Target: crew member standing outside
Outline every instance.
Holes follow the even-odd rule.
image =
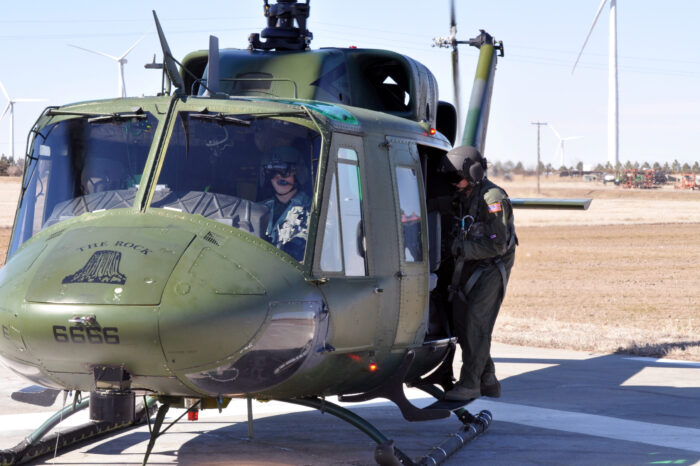
[[[486,161],[475,147],[461,146],[450,151],[444,156],[442,170],[456,191],[448,208],[442,208],[444,214],[451,215],[456,224],[449,238],[452,256],[454,260],[450,283],[447,287],[451,304],[453,332],[457,336],[462,352],[462,365],[459,380],[444,396],[449,400],[470,400],[481,396],[500,397],[500,384],[496,377],[494,364],[490,355],[491,335],[506,289],[511,269],[513,265],[517,241],[511,204],[506,192],[485,177]]]
[[[308,234],[308,219],[311,202],[310,196],[300,189],[306,178],[305,167],[300,153],[292,147],[276,147],[271,150],[263,164],[263,173],[264,181],[269,180],[274,192],[274,196],[262,202],[270,210],[270,216],[264,237],[276,247],[289,254],[299,261],[303,260]]]

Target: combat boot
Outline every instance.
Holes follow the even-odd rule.
[[[467,401],[475,399],[481,397],[480,388],[469,388],[462,385],[458,383],[450,390],[445,393],[444,398],[445,400],[456,401]]]
[[[495,373],[489,372],[482,375],[481,379],[480,390],[482,396],[495,398],[499,398],[501,394],[501,388],[500,383],[496,377]]]

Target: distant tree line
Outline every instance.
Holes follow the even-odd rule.
[[[8,158],[6,155],[2,154],[0,157],[0,176],[21,176],[23,172],[23,162],[22,162]]]
[[[670,163],[666,162],[662,164],[658,162],[651,163],[647,162],[634,162],[628,161],[623,164],[619,163],[614,168],[611,163],[599,164],[592,170],[593,172],[615,174],[623,170],[638,169],[642,170],[651,169],[666,174],[689,173],[700,173],[700,164],[697,160],[694,164],[685,163],[681,164],[677,159]],[[508,174],[525,175],[534,175],[536,172],[534,167],[524,167],[521,161],[516,163],[509,161],[503,162],[497,161],[489,164],[489,174],[496,176]],[[558,168],[553,167],[550,163],[546,164],[540,163],[540,173],[545,175],[562,172],[583,172],[583,162],[579,162],[574,166],[562,166]]]

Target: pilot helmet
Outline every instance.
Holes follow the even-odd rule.
[[[261,166],[262,182],[266,181],[274,177],[276,173],[280,173],[284,177],[294,174],[297,185],[303,185],[307,180],[307,174],[301,153],[293,147],[287,146],[278,146],[268,150],[263,156]]]
[[[444,173],[448,176],[451,183],[457,183],[463,178],[467,180],[471,184],[478,184],[483,180],[488,162],[474,146],[459,146],[451,150],[443,157],[440,171]]]

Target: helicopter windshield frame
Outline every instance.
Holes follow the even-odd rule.
[[[148,207],[199,215],[253,235],[271,243],[301,263],[304,259],[313,209],[312,202],[316,188],[324,138],[315,120],[303,109],[250,113],[237,113],[217,108],[192,109],[187,105],[183,105],[173,115],[160,165],[155,176],[156,184],[152,191]],[[275,201],[275,194],[269,173],[263,167],[274,161],[289,163],[294,169],[294,177],[287,180],[290,191],[297,190],[287,206]],[[299,214],[290,224],[285,219]],[[287,228],[292,222],[299,225],[294,228]]]
[[[36,128],[27,158],[21,196],[8,253],[8,258],[25,242],[39,232],[52,225],[88,212],[133,207],[141,178],[147,165],[147,160],[159,122],[153,113],[142,110],[110,113],[63,110],[52,108],[45,112],[45,123]]]

